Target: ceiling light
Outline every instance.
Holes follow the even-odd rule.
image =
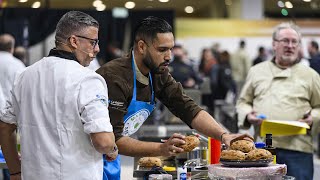
[[[41,2],[37,1],[33,3],[31,7],[34,8],[39,8],[41,6]]]
[[[28,1],[29,0],[19,0],[20,3],[24,3]]]
[[[293,8],[293,5],[290,1],[286,1],[285,4],[286,7],[290,9],[291,8]]]
[[[135,7],[135,3],[131,1],[129,1],[125,3],[125,7],[128,9],[133,9]]]
[[[99,5],[103,4],[101,0],[96,0],[94,1],[93,1],[92,5],[97,8]]]
[[[169,0],[159,0],[159,2],[169,2]]]
[[[189,14],[194,12],[194,8],[191,6],[186,6],[184,10],[185,10],[185,12]]]
[[[282,1],[278,1],[277,5],[279,6],[277,7],[283,8],[284,7],[284,3]]]
[[[97,9],[95,10],[100,11],[104,11],[106,9],[106,5],[102,4],[101,4],[95,8]]]
[[[302,0],[305,2],[311,2],[311,0]]]

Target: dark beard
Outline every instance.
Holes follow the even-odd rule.
[[[162,63],[158,66],[156,66],[156,65],[152,59],[152,58],[148,52],[146,56],[143,60],[143,62],[148,69],[150,69],[151,73],[156,74],[160,74],[164,73],[165,69],[163,65],[169,62],[164,62]]]

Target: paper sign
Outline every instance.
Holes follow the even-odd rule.
[[[274,136],[279,136],[298,135],[303,135],[307,133],[307,129],[310,129],[310,126],[306,123],[297,121],[277,120],[263,120],[261,125],[260,132],[260,136],[265,137],[266,134],[271,134]]]

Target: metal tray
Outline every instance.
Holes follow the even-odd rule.
[[[232,160],[220,159],[220,163],[226,166],[235,167],[262,167],[267,166],[273,161],[272,157],[271,159],[259,160]]]

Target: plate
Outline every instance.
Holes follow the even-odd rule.
[[[259,160],[232,160],[220,159],[220,163],[226,166],[239,167],[260,167],[267,166],[273,161],[272,157],[271,159]]]

